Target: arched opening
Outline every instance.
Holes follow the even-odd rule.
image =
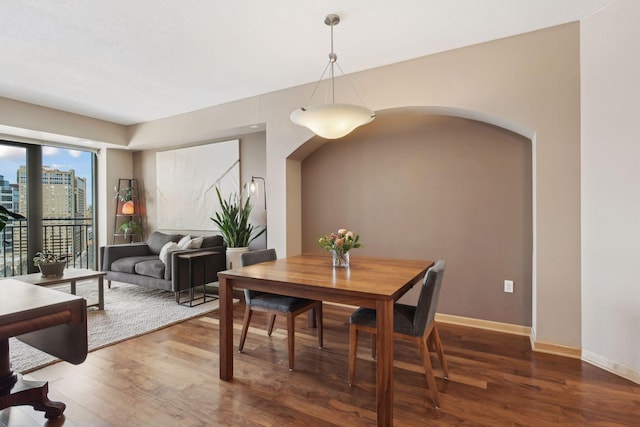
[[[364,247],[353,253],[352,258],[363,255],[419,259],[447,259],[447,280],[442,292],[439,311],[448,314],[527,326],[531,326],[533,301],[532,260],[533,256],[532,133],[512,126],[506,128],[499,120],[466,111],[427,107],[394,109],[379,113],[376,121],[335,142],[324,143],[317,138],[312,138],[292,155],[301,161],[302,252],[319,252],[316,242],[319,236],[339,228],[351,228],[360,234]],[[515,292],[511,294],[503,292],[503,280],[514,280]],[[409,293],[404,300],[415,300],[415,294]]]

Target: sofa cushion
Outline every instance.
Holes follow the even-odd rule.
[[[210,236],[204,237],[203,242],[201,246],[201,248],[205,248],[221,246],[224,245],[224,241],[222,236],[218,235],[213,235],[215,236]]]
[[[185,235],[178,241],[177,245],[178,249],[188,249],[190,245],[192,239],[190,235]]]
[[[171,257],[171,253],[177,250],[179,250],[178,244],[170,241],[165,244],[162,248],[159,254],[158,258],[166,265],[169,263]]]
[[[182,236],[178,234],[167,234],[155,231],[148,237],[147,244],[151,253],[155,254],[159,254],[162,248],[166,243],[171,242],[178,242]]]
[[[111,271],[119,272],[128,273],[134,274],[136,272],[135,267],[138,263],[151,260],[158,260],[158,255],[147,255],[145,256],[137,256],[127,257],[121,258],[115,261],[111,265]]]
[[[135,266],[135,271],[137,274],[156,278],[161,279],[165,279],[165,265],[157,257],[153,260],[149,260],[137,263]]]
[[[191,239],[189,245],[189,249],[196,249],[201,248],[204,239],[201,235],[200,237],[198,237]]]

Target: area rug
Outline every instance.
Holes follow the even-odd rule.
[[[99,310],[95,307],[88,308],[88,347],[91,351],[160,329],[215,310],[219,307],[218,300],[208,298],[206,303],[191,307],[177,304],[173,292],[160,291],[123,283],[113,282],[111,288],[107,288],[105,280],[105,310]],[[13,371],[25,374],[59,360],[53,356],[38,350],[13,338],[10,338],[10,354]],[[99,299],[96,282],[77,282],[77,295],[85,297],[90,305]],[[49,288],[69,293],[69,285],[61,285]]]

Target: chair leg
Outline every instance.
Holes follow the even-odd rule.
[[[111,280],[107,280],[108,289],[112,288],[111,287]]]
[[[252,315],[252,311],[250,307],[251,306],[247,306],[246,305],[244,318],[239,347],[238,352],[242,352],[244,345],[250,322]]]
[[[418,338],[418,346],[420,350],[425,370],[426,377],[430,391],[433,402],[436,409],[440,409],[440,406],[437,388],[434,376],[428,348],[427,339],[423,337]]]
[[[287,316],[288,341],[289,365],[289,369],[291,372],[294,368],[294,363],[295,341],[295,318],[292,313],[288,313]]]
[[[317,327],[318,345],[319,349],[323,349],[323,321],[322,302],[320,302],[317,308],[313,309],[311,309],[315,311],[315,318]]]
[[[357,355],[357,351],[359,331],[355,324],[350,324],[349,341],[350,341],[349,354],[348,382],[351,387],[354,383],[355,379],[355,368]]]
[[[444,358],[444,354],[442,345],[437,328],[435,324],[431,334],[437,353],[443,371],[443,375],[445,379],[449,378],[448,368],[446,362]]]
[[[276,314],[272,314],[270,318],[268,329],[268,336],[271,336],[272,334],[276,318]]]

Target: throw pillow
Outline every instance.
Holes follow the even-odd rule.
[[[169,241],[176,242],[180,241],[181,235],[177,234],[165,234],[161,232],[155,231],[148,237],[147,244],[151,253],[154,254],[159,254],[163,246]]]
[[[202,236],[192,239],[190,242],[189,248],[192,249],[202,248],[201,247],[204,239]]]
[[[192,240],[190,235],[185,235],[178,241],[177,245],[179,250],[188,249],[190,246],[190,244]]]
[[[172,252],[178,250],[178,244],[175,242],[167,242],[162,248],[160,251],[159,258],[166,266],[168,263]]]

